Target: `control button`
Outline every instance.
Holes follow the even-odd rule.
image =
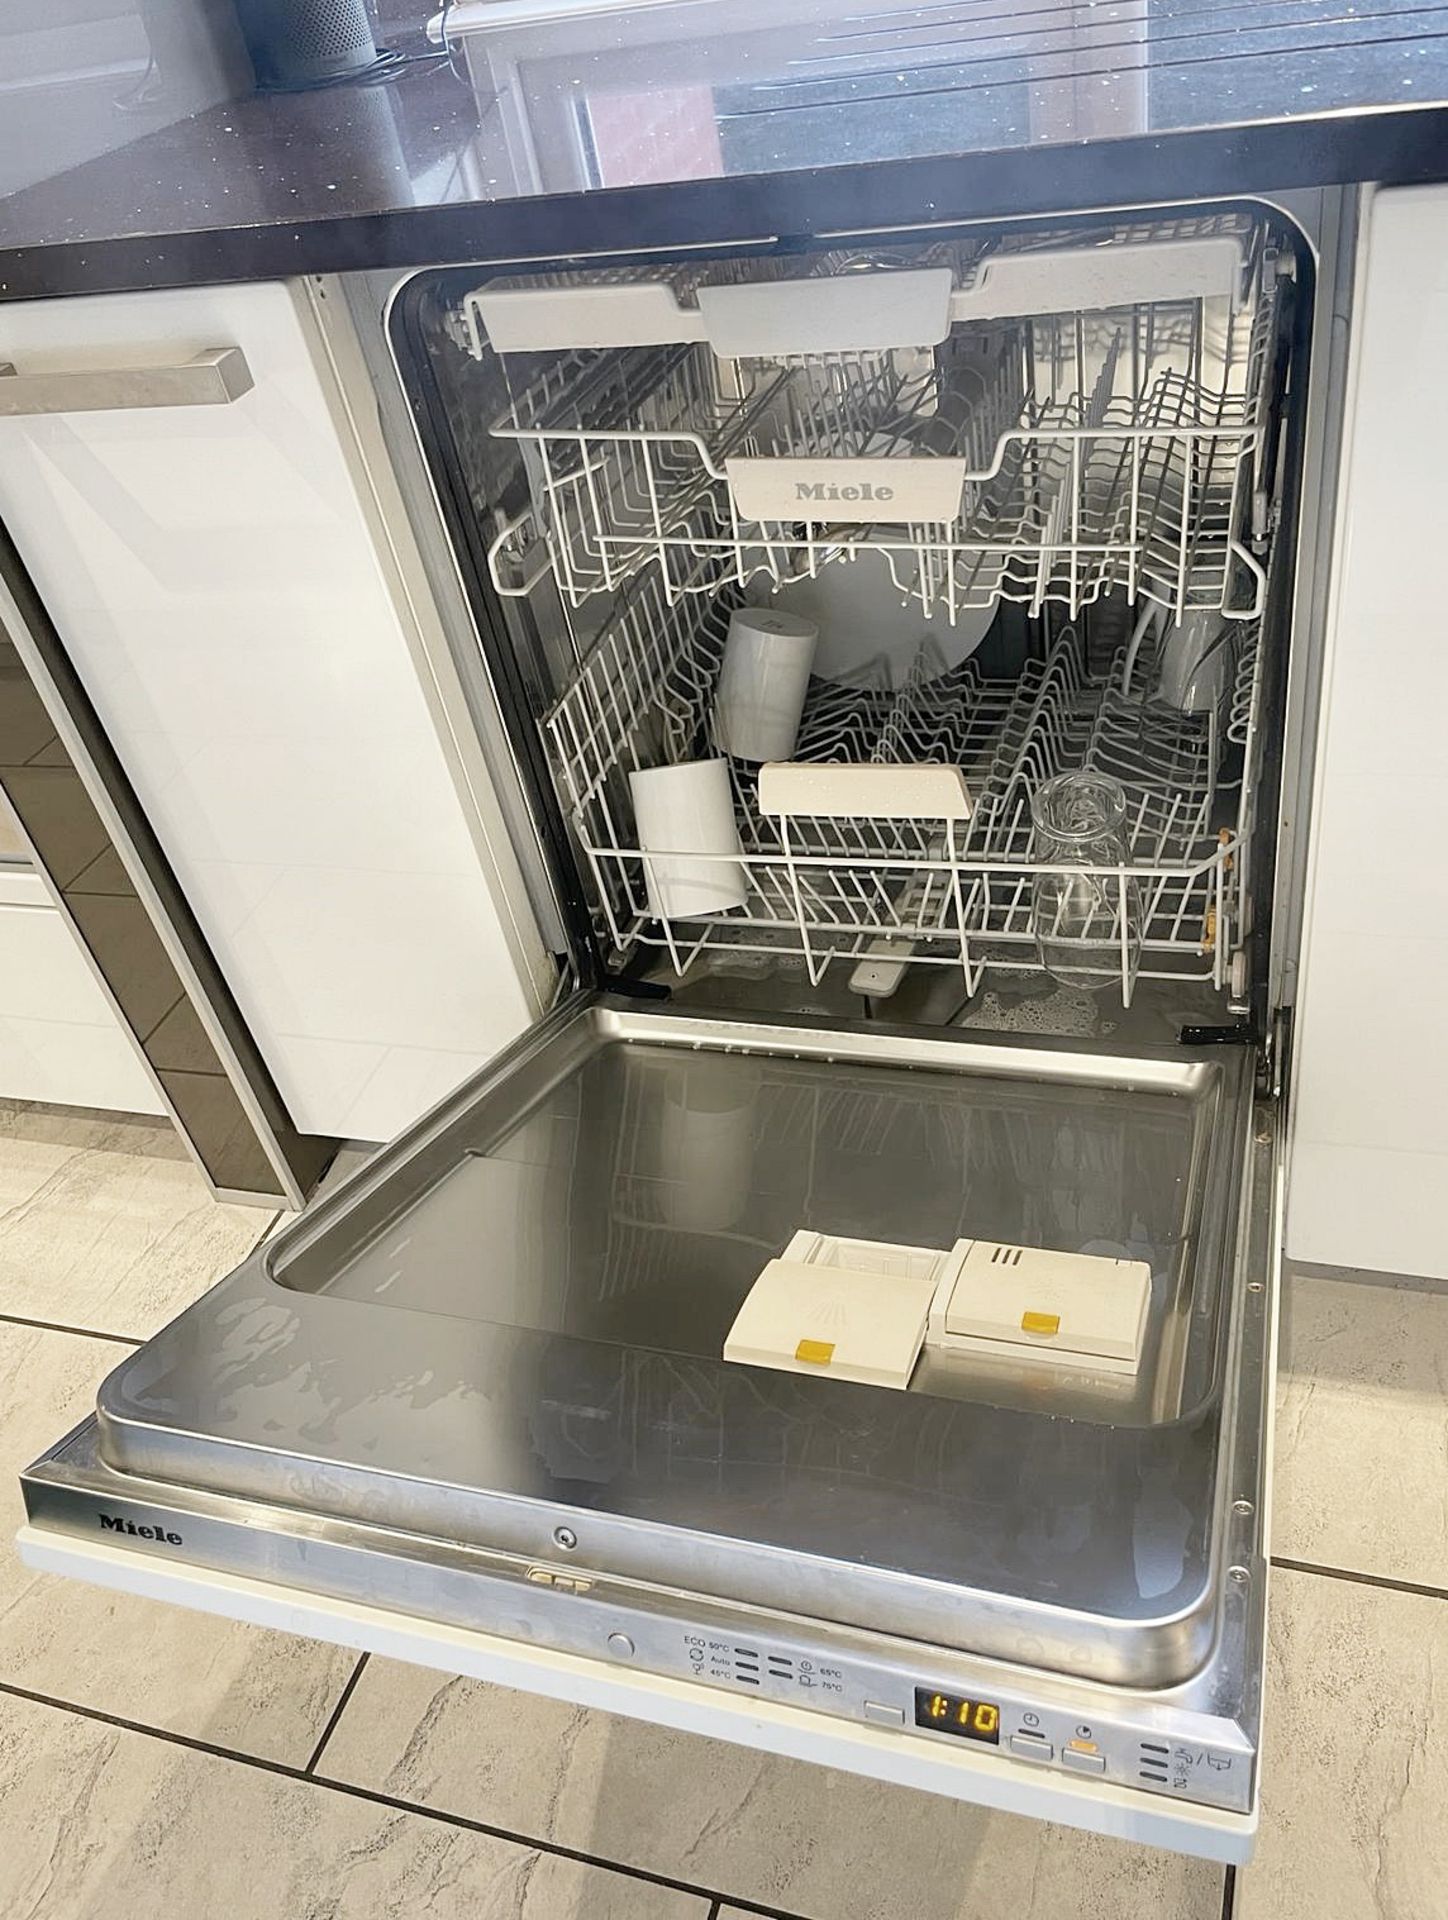
[[[1068,1769],[1080,1772],[1098,1774],[1104,1773],[1106,1768],[1106,1757],[1099,1753],[1085,1751],[1069,1746],[1062,1751],[1062,1764]]]
[[[607,1646],[610,1652],[621,1658],[631,1658],[635,1651],[634,1641],[624,1632],[613,1632],[608,1635]]]
[[[1041,1736],[1027,1733],[1018,1733],[1011,1736],[1009,1743],[1010,1751],[1018,1756],[1045,1761],[1052,1760],[1054,1751],[1052,1745]]]
[[[894,1726],[903,1726],[906,1717],[904,1708],[889,1704],[867,1700],[864,1704],[864,1714],[867,1719],[883,1724]]]

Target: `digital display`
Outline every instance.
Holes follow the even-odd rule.
[[[915,1688],[915,1718],[918,1725],[977,1741],[1000,1744],[1000,1711],[997,1704],[944,1693],[924,1688]]]

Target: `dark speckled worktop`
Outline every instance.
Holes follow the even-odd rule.
[[[430,56],[423,11],[394,0],[386,39],[416,60],[389,84],[260,97],[210,73],[208,105],[194,50],[157,56],[153,0],[70,0],[106,12],[115,76],[98,92],[91,76],[83,121],[63,124],[70,88],[52,84],[47,112],[0,113],[0,179],[23,182],[0,200],[0,297],[482,257],[535,256],[735,240],[953,218],[1228,195],[1367,179],[1406,181],[1448,177],[1448,6],[1353,0],[961,0],[849,17],[836,0],[672,0],[527,19],[522,0],[458,0],[451,13],[451,59]],[[26,36],[0,25],[0,102],[20,65]]]

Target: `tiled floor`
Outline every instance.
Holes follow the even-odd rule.
[[[18,1920],[183,1920],[218,1912],[233,1920],[464,1920],[733,1920],[758,1912],[830,1920],[1222,1920],[1433,1920],[1448,1913],[1448,1831],[1438,1810],[1448,1781],[1448,1293],[1297,1275],[1285,1299],[1279,1419],[1266,1809],[1257,1861],[1234,1877],[1201,1863],[1000,1816],[436,1674],[35,1576],[0,1550],[0,1915]],[[236,1263],[270,1224],[265,1215],[212,1203],[160,1124],[90,1120],[0,1104],[0,1521],[19,1519],[13,1472],[82,1415],[116,1357]]]

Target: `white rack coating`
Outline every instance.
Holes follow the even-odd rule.
[[[802,958],[814,980],[834,961],[894,957],[961,968],[972,991],[986,966],[1037,969],[1030,882],[1044,867],[1034,860],[1031,797],[1040,782],[1070,768],[1093,768],[1121,780],[1129,800],[1130,867],[1100,870],[1102,882],[1139,890],[1146,929],[1138,977],[1226,980],[1238,926],[1249,781],[1222,792],[1215,776],[1224,747],[1214,715],[1187,715],[1119,689],[1120,657],[1088,673],[1080,638],[1067,628],[1046,658],[1007,683],[984,680],[971,663],[947,671],[927,644],[899,687],[890,687],[883,663],[844,686],[813,680],[796,751],[798,760],[932,762],[962,767],[976,804],[969,823],[794,819],[785,826],[759,814],[753,767],[731,761],[748,897],[739,910],[689,922],[651,918],[627,786],[630,769],[709,753],[713,692],[736,591],[669,596],[656,571],[636,580],[543,725],[593,890],[600,933],[617,952],[656,946],[681,974],[706,950]],[[1229,731],[1251,722],[1256,628],[1246,627],[1240,680],[1248,703]],[[1135,976],[1123,957],[1120,990],[1129,1003]]]
[[[722,359],[699,343],[527,357],[524,378],[490,431],[522,448],[551,565],[565,598],[575,606],[656,566],[668,601],[762,578],[779,582],[864,556],[888,567],[901,593],[948,620],[1001,599],[1075,613],[1116,589],[1182,613],[1213,608],[1246,618],[1260,612],[1263,572],[1241,537],[1258,483],[1269,399],[1276,282],[1271,257],[1259,243],[1251,257],[1243,299],[1186,301],[957,327],[942,347],[780,361]],[[964,463],[959,510],[950,522],[903,524],[751,519],[741,514],[727,464],[767,460],[887,462],[922,457]],[[510,534],[494,545],[494,579],[505,594],[524,590],[508,573]]]

